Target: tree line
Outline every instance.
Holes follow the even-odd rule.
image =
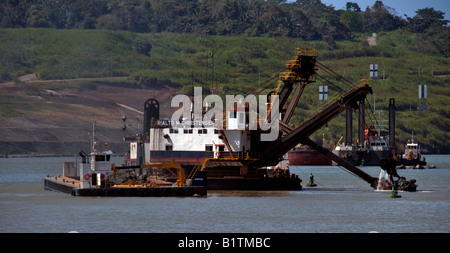
[[[448,38],[448,27],[443,12],[429,8],[418,10],[416,16],[403,18],[395,14],[395,10],[384,5],[382,1],[375,1],[373,6],[362,10],[357,3],[347,2],[345,10],[337,10],[332,6],[325,5],[319,0],[298,0],[289,2],[285,0],[44,0],[0,0],[0,28],[28,28],[42,27],[62,29],[94,29],[123,30],[141,33],[157,33],[161,32],[188,33],[203,35],[284,36],[309,40],[323,39],[331,45],[337,40],[343,40],[350,39],[352,32],[369,32],[390,31],[404,27],[413,32],[430,35],[438,38],[425,44],[435,44]]]

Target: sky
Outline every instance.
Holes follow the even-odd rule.
[[[395,14],[405,19],[404,14],[405,14],[409,17],[413,17],[416,15],[415,11],[419,9],[428,8],[433,7],[435,11],[436,9],[445,13],[445,19],[450,20],[450,0],[382,0],[384,5],[395,9]],[[322,3],[329,5],[333,5],[337,9],[345,9],[346,3],[349,2],[353,2],[358,4],[363,12],[367,6],[372,7],[376,0],[322,0]]]

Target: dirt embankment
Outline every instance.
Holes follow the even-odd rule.
[[[123,136],[137,133],[142,128],[144,120],[143,114],[145,101],[150,98],[156,98],[160,103],[161,117],[170,117],[173,111],[170,106],[170,102],[173,96],[178,94],[178,90],[170,87],[164,87],[160,89],[150,89],[130,88],[105,85],[98,85],[94,88],[66,88],[52,89],[40,88],[37,84],[30,85],[36,81],[34,74],[22,77],[20,84],[8,83],[0,84],[0,105],[6,107],[0,111],[0,156],[7,154],[11,156],[18,155],[72,155],[77,153],[82,149],[89,152],[92,136],[92,131],[94,122],[96,127],[95,138],[98,143],[108,142],[108,147],[115,152],[121,154],[125,153],[128,149],[127,143],[123,141]],[[124,123],[122,119],[123,115],[127,116],[125,133],[122,129]]]

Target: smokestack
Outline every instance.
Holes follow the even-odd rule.
[[[396,107],[395,104],[395,100],[394,98],[390,98],[389,105],[389,143],[391,150],[394,149],[395,149],[395,111]]]
[[[159,102],[155,99],[149,99],[145,102],[144,107],[144,124],[143,133],[148,133],[150,129],[152,119],[157,120],[159,119]]]
[[[358,136],[359,142],[362,146],[364,144],[365,136],[364,137],[365,123],[365,104],[364,100],[363,100],[359,102],[359,117],[358,132]]]
[[[352,113],[353,109],[351,108],[347,108],[346,111],[346,145],[352,145]]]

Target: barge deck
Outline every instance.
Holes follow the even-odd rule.
[[[173,196],[177,197],[200,196],[207,196],[207,191],[206,187],[202,185],[198,186],[193,185],[189,186],[135,186],[131,185],[127,186],[100,187],[96,188],[86,188],[84,189],[80,188],[80,181],[66,177],[52,177],[48,176],[44,178],[44,189],[51,190],[70,194],[74,196],[126,196],[130,197],[134,196],[141,197],[162,197]]]

